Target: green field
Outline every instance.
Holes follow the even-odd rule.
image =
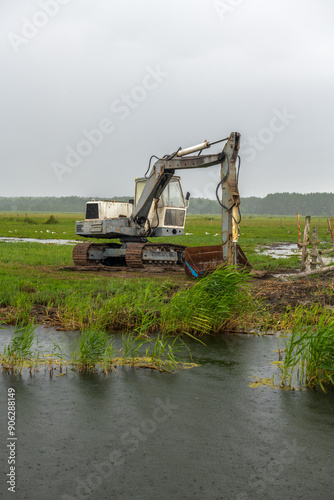
[[[121,332],[130,335],[128,342],[132,345],[134,337],[139,346],[157,336],[160,345],[165,336],[175,335],[201,337],[207,334],[218,334],[224,332],[258,332],[293,331],[291,342],[287,338],[285,360],[281,367],[283,387],[290,387],[293,374],[297,369],[300,374],[300,385],[324,387],[334,383],[328,357],[333,353],[332,338],[333,327],[331,295],[334,289],[331,280],[316,282],[305,303],[298,301],[292,304],[288,290],[288,301],[282,309],[258,298],[265,286],[263,281],[254,284],[244,272],[240,273],[232,268],[221,269],[197,282],[180,273],[174,274],[147,275],[138,273],[113,273],[77,272],[60,268],[72,265],[73,245],[45,244],[34,242],[19,243],[0,241],[0,322],[7,324],[29,325],[31,321],[68,330],[79,330],[100,339],[96,332]],[[300,256],[276,259],[265,254],[264,249],[282,243],[298,243],[297,220],[293,217],[266,217],[244,216],[240,226],[240,244],[254,269],[282,271],[300,267]],[[50,214],[0,213],[0,236],[7,238],[61,239],[84,240],[74,234],[75,221],[83,218],[83,214]],[[185,235],[181,237],[170,237],[168,241],[191,246],[219,245],[221,241],[221,217],[212,215],[202,216],[189,215],[186,220]],[[317,226],[319,240],[331,247],[326,218],[316,217],[310,223]],[[8,355],[2,369],[16,369]],[[269,280],[268,286],[277,289],[280,298],[279,282]],[[168,351],[168,356],[175,361],[173,352]]]
[[[240,284],[227,288],[235,301],[232,309],[220,298],[225,313],[221,315],[221,324],[214,326],[214,312],[206,310],[206,302],[200,306],[203,314],[195,325],[192,318],[199,305],[194,302],[193,311],[187,305],[191,298],[182,296],[193,282],[183,274],[148,276],[129,273],[122,276],[89,272],[81,273],[59,269],[72,264],[73,245],[1,242],[0,244],[0,318],[7,323],[27,323],[31,318],[69,329],[80,329],[95,324],[106,330],[127,330],[179,332],[185,331],[197,333],[234,327],[238,320],[239,328],[254,329],[272,328],[277,318],[273,319],[256,300],[252,300],[243,284],[243,294],[239,293]],[[284,242],[296,243],[298,239],[295,218],[253,217],[245,216],[240,227],[240,243],[254,269],[282,270],[299,266],[298,256],[275,259],[260,252],[261,246]],[[0,236],[45,239],[57,238],[83,240],[74,234],[75,220],[82,219],[82,214],[7,214],[0,214]],[[168,241],[190,246],[215,245],[220,243],[220,226],[221,220],[219,216],[188,216],[184,233],[193,233],[179,237],[170,237]],[[329,240],[326,230],[326,219],[316,219],[320,238]],[[179,303],[173,302],[173,297],[178,294]],[[52,215],[56,222],[47,223]]]
[[[261,253],[261,247],[278,243],[298,243],[297,222],[296,217],[270,217],[244,216],[240,225],[240,236],[239,243],[246,254],[250,262],[255,269],[271,269],[298,268],[299,260],[295,256],[287,258],[272,258]],[[75,235],[75,221],[83,218],[84,214],[58,214],[0,213],[0,237],[15,237],[45,239],[67,239],[84,241],[84,238]],[[218,245],[221,241],[221,217],[217,215],[188,215],[186,220],[185,235],[170,237],[167,241],[191,247],[195,246]],[[72,247],[62,248],[57,247],[57,254],[44,248],[34,248],[33,255],[29,257],[26,250],[13,250],[20,262],[24,262],[17,253],[22,252],[31,263],[36,259],[36,265],[42,265],[43,259],[45,264],[66,265],[70,264]],[[327,219],[316,217],[310,222],[318,227],[318,238],[323,241],[330,241],[327,231]],[[47,223],[51,215],[56,219],[56,223]],[[158,242],[164,240],[161,238],[153,238],[152,241]],[[302,228],[305,221],[301,220]]]

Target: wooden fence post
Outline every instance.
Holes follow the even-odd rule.
[[[317,264],[317,259],[318,253],[317,248],[318,240],[318,236],[317,227],[313,227],[312,234],[312,243],[311,241],[312,246],[311,261],[311,269],[315,269]]]
[[[300,216],[298,212],[297,217],[297,222],[298,238],[298,246],[301,247],[301,238],[300,221]]]
[[[307,271],[309,267],[309,257],[307,247],[309,239],[310,224],[311,216],[306,216],[305,220],[304,237],[303,235],[302,252],[301,261],[300,272],[302,272],[306,267]]]
[[[331,240],[334,247],[334,217],[332,217],[330,221],[330,219],[327,219],[329,234],[330,232]]]

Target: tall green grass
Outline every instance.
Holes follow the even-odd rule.
[[[96,329],[89,330],[83,331],[77,343],[73,357],[73,363],[78,366],[80,371],[90,371],[94,369],[98,363],[112,359],[113,349],[109,336],[105,332],[101,332]]]
[[[30,362],[35,358],[35,354],[32,350],[32,346],[34,341],[35,329],[38,327],[31,322],[24,326],[17,326],[15,330],[11,341],[8,346],[4,346],[4,353],[2,358],[2,362],[4,371],[21,374],[24,364]]]
[[[326,318],[320,318],[316,330],[314,327],[301,322],[294,328],[290,337],[286,340],[284,360],[280,366],[281,370],[281,386],[291,388],[296,382],[300,389],[304,388],[321,388],[324,392],[329,387],[334,385],[334,319],[329,324]]]
[[[89,277],[83,275],[78,279],[73,279],[70,288],[67,280],[56,279],[24,278],[20,275],[11,274],[3,278],[3,287],[0,291],[0,305],[6,308],[6,323],[26,323],[35,316],[41,314],[47,319],[49,315],[55,325],[65,329],[82,330],[96,328],[105,331],[121,330],[126,332],[133,331],[138,335],[144,335],[154,333],[174,334],[187,333],[198,335],[209,333],[217,333],[226,329],[232,329],[238,323],[247,321],[247,315],[258,306],[251,298],[247,284],[247,274],[238,272],[233,268],[220,269],[196,282],[178,285],[169,281],[161,282],[144,278],[123,280],[113,278]]]
[[[247,272],[238,272],[232,267],[219,268],[211,274],[197,281],[192,287],[180,289],[171,299],[169,303],[161,312],[162,320],[166,330],[177,331],[181,333],[189,333],[195,335],[200,335],[220,332],[233,329],[242,322],[242,316],[246,318],[247,314],[255,304],[249,293],[247,281],[248,276]]]

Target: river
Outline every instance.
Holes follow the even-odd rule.
[[[270,377],[276,369],[270,362],[277,359],[277,339],[272,336],[261,337],[250,336],[206,338],[206,347],[193,340],[186,340],[195,361],[202,366],[172,374],[140,369],[122,368],[108,375],[84,375],[68,371],[67,375],[50,377],[43,370],[30,378],[28,374],[17,376],[1,375],[1,434],[2,441],[1,462],[3,498],[32,499],[122,499],[127,500],[160,499],[164,500],[217,499],[333,499],[334,419],[334,393],[285,391],[264,386],[253,388],[248,386],[254,377]],[[15,388],[16,412],[16,495],[7,492],[6,477],[9,467],[7,463],[7,388]],[[38,328],[46,349],[52,339],[70,345],[78,334]],[[3,345],[11,337],[11,328],[0,332]]]

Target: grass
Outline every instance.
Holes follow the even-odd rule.
[[[119,366],[130,366],[134,368],[146,368],[169,372],[176,371],[182,368],[191,368],[195,364],[183,362],[177,358],[177,354],[185,347],[182,341],[176,337],[172,339],[164,335],[159,335],[155,338],[145,338],[133,335],[123,335],[122,339],[123,345],[118,351],[112,344],[113,338],[106,333],[95,328],[83,331],[72,353],[65,357],[63,351],[58,345],[54,345],[52,354],[45,354],[38,350],[32,351],[32,345],[35,339],[35,326],[31,323],[25,326],[16,327],[10,344],[4,347],[4,352],[0,357],[0,362],[4,373],[21,375],[24,368],[28,369],[31,375],[43,366],[49,371],[51,377],[58,367],[60,374],[66,373],[68,369],[85,373],[103,373],[107,374]]]
[[[229,277],[215,275],[210,282],[200,281],[195,284],[186,277],[152,278],[119,278],[115,275],[104,276],[92,273],[81,273],[59,271],[60,267],[72,264],[72,254],[73,246],[35,243],[0,243],[0,320],[12,324],[25,324],[35,317],[61,328],[86,330],[94,326],[105,331],[135,331],[137,335],[152,333],[202,335],[206,333],[218,333],[225,329],[235,329],[238,325],[247,329],[289,328],[298,321],[298,311],[289,311],[279,318],[273,318],[255,299],[251,299],[246,276],[231,273]],[[244,216],[241,225],[240,243],[250,261],[255,268],[274,270],[300,267],[298,257],[275,259],[258,252],[258,246],[278,242],[296,242],[298,237],[295,217],[260,217]],[[6,214],[0,214],[0,235],[45,238],[75,239],[74,221],[83,218],[82,214]],[[220,216],[187,216],[185,232],[191,234],[180,237],[170,237],[168,241],[191,246],[220,244]],[[316,219],[320,239],[326,238],[326,218]],[[311,323],[315,316],[310,315]],[[57,223],[47,224],[50,220]],[[221,288],[225,293],[218,293]]]
[[[256,311],[256,302],[252,301],[246,285],[247,276],[232,269],[218,270],[210,276],[189,285],[185,277],[180,283],[169,280],[140,278],[122,279],[106,276],[91,276],[84,273],[68,273],[41,271],[32,266],[21,267],[12,263],[0,268],[0,277],[2,284],[0,291],[0,311],[4,322],[13,324],[20,323],[25,324],[34,317],[42,316],[47,323],[49,317],[53,325],[66,329],[77,329],[84,330],[94,326],[105,331],[121,330],[126,332],[135,331],[137,335],[149,333],[188,333],[192,334],[217,333],[227,327],[231,329],[242,315],[247,315],[251,310],[250,302]]]
[[[247,272],[237,272],[232,268],[219,268],[213,273],[199,280],[190,288],[182,288],[172,297],[169,304],[161,313],[166,322],[166,330],[185,332],[193,335],[214,334],[228,330],[233,330],[241,323],[240,318],[247,315],[253,308],[257,309],[258,305],[251,297],[247,288]]]
[[[80,220],[85,217],[81,213],[76,214],[56,213],[52,214],[48,213],[34,213],[30,214],[19,212],[21,213],[6,212],[8,213],[0,213],[0,237],[16,237],[44,239],[56,238],[69,239],[83,239],[75,236],[75,220]]]
[[[289,388],[293,388],[293,384],[298,383],[299,389],[308,388],[319,388],[323,391],[334,385],[334,323],[333,319],[328,323],[327,318],[320,317],[317,328],[306,324],[302,320],[294,328],[291,334],[285,343],[284,357],[284,361],[279,365],[281,370],[281,387]]]
[[[190,282],[186,277],[152,278],[122,278],[92,274],[58,271],[59,267],[72,264],[72,246],[34,243],[0,243],[0,321],[18,325],[12,341],[5,349],[1,361],[4,371],[21,374],[23,367],[31,372],[43,365],[51,372],[70,368],[76,371],[108,372],[122,365],[172,371],[181,366],[177,355],[183,347],[179,336],[186,335],[197,337],[233,330],[292,330],[291,337],[286,341],[284,361],[280,363],[282,387],[292,387],[295,382],[302,388],[320,387],[324,391],[334,383],[334,325],[331,311],[321,303],[290,308],[278,317],[273,317],[263,305],[253,298],[246,273],[238,273],[233,269],[222,269],[196,282]],[[295,217],[259,217],[245,216],[241,225],[240,244],[255,269],[281,270],[299,267],[299,258],[276,259],[259,252],[260,246],[283,242],[298,242]],[[82,218],[82,214],[30,214],[6,215],[0,214],[0,235],[38,238],[82,239],[74,235],[74,221]],[[50,357],[31,349],[34,330],[32,320],[40,318],[62,329],[78,329],[83,332],[75,351],[66,360],[56,345]],[[185,232],[194,233],[180,237],[171,237],[168,241],[191,246],[220,244],[220,216],[187,216]],[[326,218],[315,218],[320,240],[328,240]],[[124,332],[122,349],[116,351],[109,333],[116,330]],[[324,293],[333,294],[332,288],[328,286]]]
[[[24,364],[28,362],[30,365],[35,356],[32,350],[31,350],[34,339],[34,332],[37,326],[34,326],[32,322],[24,326],[18,326],[15,330],[13,337],[9,345],[4,347],[4,353],[2,358],[3,370],[21,374]]]
[[[299,262],[296,257],[284,259],[275,259],[257,252],[261,246],[279,242],[296,243],[298,239],[296,217],[249,216],[243,215],[240,227],[240,244],[252,265],[256,269],[298,268]],[[43,239],[71,239],[81,241],[86,239],[75,235],[75,221],[84,219],[84,214],[67,214],[61,213],[47,214],[33,213],[29,214],[23,213],[5,213],[0,213],[0,237],[17,237]],[[218,245],[221,240],[221,215],[188,215],[186,219],[185,232],[189,235],[179,236],[168,237],[168,242],[189,246]],[[72,247],[62,248],[57,246],[58,259],[53,265],[68,265],[72,262],[71,255]],[[327,219],[316,217],[310,221],[318,226],[318,236],[321,241],[327,238]],[[34,248],[34,254],[39,261],[38,256],[43,250]],[[167,241],[163,238],[152,238],[153,242]],[[47,258],[44,263],[50,264]],[[0,254],[0,262],[4,256]],[[43,258],[47,257],[44,251]],[[44,265],[40,263],[36,265]]]

